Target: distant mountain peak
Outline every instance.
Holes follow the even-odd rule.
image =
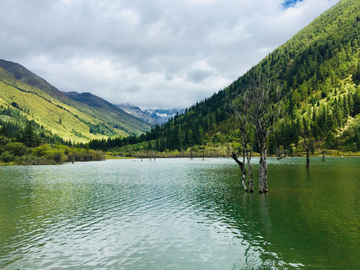
[[[154,109],[156,110],[150,109],[142,110],[138,107],[132,104],[128,103],[123,103],[125,104],[120,104],[116,105],[121,108],[126,112],[135,116],[153,125],[155,124],[159,124],[160,125],[166,122],[172,117],[173,117],[177,114],[175,113],[180,113],[184,112],[184,109],[172,109],[168,110],[160,109]]]

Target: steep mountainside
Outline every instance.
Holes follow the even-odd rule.
[[[126,112],[122,109],[115,105],[99,97],[87,92],[82,93],[72,92],[64,92],[65,95],[75,101],[84,105],[90,106],[94,110],[101,116],[104,112],[116,120],[125,127],[128,126],[129,134],[136,134],[140,133],[131,131],[137,129],[143,132],[150,129],[150,124],[140,118],[131,114],[131,113]]]
[[[86,104],[92,107],[103,108],[101,109],[110,110],[121,112],[125,112],[123,110],[112,104],[103,99],[92,94],[87,92],[80,93],[74,92],[64,92],[64,94],[73,100],[77,101],[78,102]]]
[[[63,94],[57,89],[51,85],[46,81],[40,77],[30,71],[21,65],[18,64],[13,62],[7,61],[0,59],[0,68],[1,68],[7,71],[10,75],[10,76],[24,84],[30,85],[44,91],[45,92],[50,95],[58,98],[62,98]]]
[[[231,117],[225,105],[234,101],[240,93],[246,90],[255,74],[267,74],[271,80],[278,79],[287,94],[282,117],[278,120],[276,132],[269,139],[268,147],[270,153],[281,146],[291,152],[300,149],[299,128],[305,123],[308,127],[314,142],[314,147],[352,151],[360,151],[360,86],[360,66],[359,62],[360,44],[360,0],[343,0],[316,19],[287,42],[272,52],[259,63],[223,90],[187,109],[184,114],[174,117],[174,120],[154,129],[146,135],[146,140],[156,140],[156,150],[182,150],[194,145],[210,145],[220,143],[235,147],[239,145],[239,135],[235,121]],[[252,145],[256,151],[256,142]]]
[[[33,120],[45,129],[50,131],[66,140],[70,139],[77,142],[85,142],[91,139],[99,138],[105,138],[109,136],[125,136],[139,134],[150,129],[150,125],[126,113],[117,107],[96,96],[84,94],[82,99],[78,101],[72,99],[45,81],[22,66],[18,64],[0,59],[0,103],[4,108],[10,107],[18,111],[30,120]],[[9,118],[1,117],[2,121]]]
[[[119,104],[115,105],[122,109],[129,114],[130,114],[152,125],[159,124],[156,119],[153,118],[144,112],[138,107],[128,103],[124,104]]]

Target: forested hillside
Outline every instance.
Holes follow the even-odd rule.
[[[272,80],[278,79],[287,94],[285,98],[281,117],[275,125],[275,132],[269,137],[267,146],[270,154],[274,154],[280,150],[292,154],[301,154],[304,150],[305,133],[311,143],[310,147],[313,152],[328,149],[356,152],[360,150],[360,67],[359,63],[360,27],[360,2],[353,0],[343,0],[316,19],[287,42],[275,50],[233,83],[209,98],[192,106],[182,114],[175,117],[161,126],[156,126],[149,132],[139,137],[134,136],[124,139],[95,141],[90,142],[90,147],[97,149],[115,149],[127,152],[151,150],[158,151],[184,151],[225,147],[228,152],[239,147],[240,135],[236,120],[232,116],[226,105],[234,102],[248,88],[252,78],[259,73],[266,74]],[[256,151],[257,145],[253,138],[252,148]]]

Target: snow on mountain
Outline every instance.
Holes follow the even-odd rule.
[[[122,109],[126,112],[133,115],[134,116],[139,118],[146,122],[151,124],[152,125],[158,124],[160,125],[166,122],[171,118],[173,117],[178,113],[180,114],[184,112],[184,109],[175,109],[165,110],[161,109],[155,110],[147,109],[143,111],[138,107],[128,103],[124,104],[120,104],[116,105]]]

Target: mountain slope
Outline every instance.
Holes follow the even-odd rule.
[[[126,113],[122,110],[99,98],[104,106],[93,106],[86,103],[73,100],[39,77],[22,66],[18,64],[3,60],[0,60],[0,101],[3,106],[11,106],[29,119],[34,121],[44,128],[60,136],[66,140],[70,139],[76,142],[85,142],[91,139],[99,138],[105,138],[109,136],[126,136],[134,134],[139,134],[150,129],[150,125]]]
[[[122,112],[124,111],[120,109],[116,106],[108,102],[107,101],[92,94],[87,92],[82,93],[72,92],[64,92],[64,94],[73,100],[77,101],[81,103],[84,103],[92,107],[102,108],[102,109]]]
[[[30,71],[21,65],[13,62],[7,61],[0,59],[0,68],[1,68],[7,71],[11,77],[25,84],[30,85],[39,89],[42,90],[48,94],[59,98],[63,97],[62,93],[57,89],[51,85],[46,81],[40,77]]]
[[[159,141],[157,150],[180,150],[198,144],[230,143],[229,145],[238,145],[239,137],[236,125],[228,113],[225,104],[233,102],[239,94],[246,90],[253,76],[258,73],[267,74],[272,79],[279,79],[287,94],[282,119],[278,120],[276,133],[270,139],[271,150],[281,146],[292,151],[292,144],[298,145],[299,141],[297,125],[303,118],[310,124],[314,140],[322,143],[322,147],[336,149],[348,147],[341,139],[346,129],[359,130],[352,125],[358,126],[360,109],[360,66],[359,62],[360,44],[360,0],[343,0],[317,18],[287,42],[272,52],[259,63],[223,90],[187,109],[183,115],[178,116],[172,121],[164,124],[161,128],[152,130],[146,139]],[[354,145],[352,149],[360,151],[360,134],[348,141]]]
[[[156,119],[154,119],[150,116],[144,112],[138,107],[128,103],[124,104],[119,104],[115,105],[122,109],[129,114],[130,114],[152,125],[159,124]]]
[[[132,135],[141,133],[146,131],[150,129],[150,124],[146,122],[141,119],[126,112],[122,109],[115,105],[99,97],[87,92],[83,93],[71,92],[63,93],[73,101],[81,104],[86,107],[90,107],[97,114],[93,116],[104,120],[104,122],[109,121],[118,121],[116,122],[112,122],[115,127],[123,130]],[[92,112],[87,111],[88,114],[92,115]]]

